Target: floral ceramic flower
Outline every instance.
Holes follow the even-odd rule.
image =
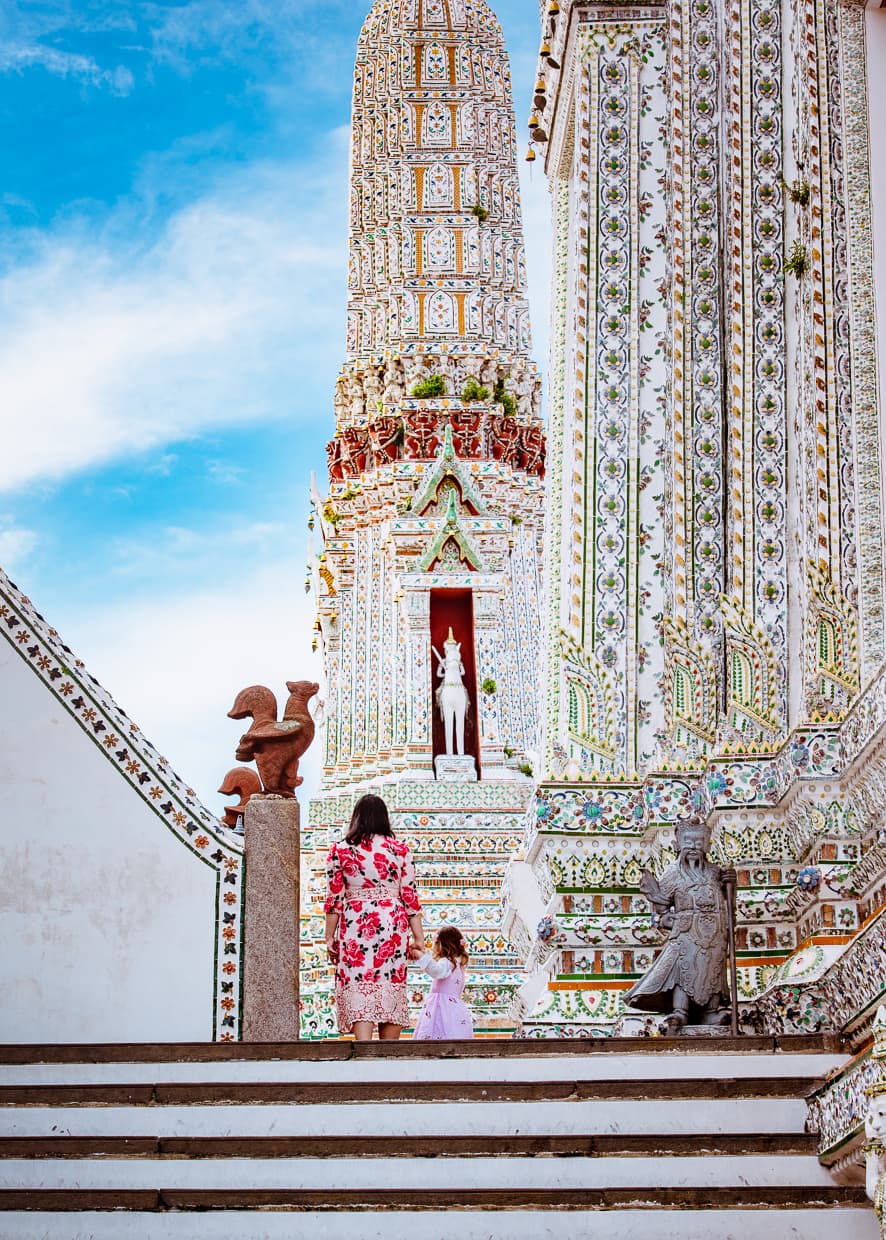
[[[810,866],[806,866],[799,871],[797,878],[797,885],[801,891],[808,893],[813,894],[819,889],[821,882],[821,875],[817,868]]]

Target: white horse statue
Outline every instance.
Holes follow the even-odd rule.
[[[437,675],[443,679],[436,692],[436,700],[445,728],[446,755],[464,755],[464,726],[468,703],[468,694],[462,679],[465,671],[461,656],[461,645],[455,639],[450,625],[448,636],[444,643],[443,656],[432,645],[432,650],[438,661]]]

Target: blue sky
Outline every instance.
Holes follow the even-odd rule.
[[[214,793],[232,759],[240,726],[224,717],[238,688],[258,680],[280,691],[286,678],[320,675],[310,653],[311,601],[304,593],[310,470],[324,483],[324,444],[332,432],[331,394],[343,356],[347,219],[347,134],[354,47],[369,1],[195,0],[180,4],[87,0],[0,4],[0,392],[5,448],[0,465],[0,563],[213,810],[223,803]],[[538,44],[536,0],[497,0],[511,55],[519,127],[528,115]],[[540,171],[524,182],[524,206],[537,351],[544,352],[548,245],[547,196]]]

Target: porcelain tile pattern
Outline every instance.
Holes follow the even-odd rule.
[[[502,904],[506,930],[526,961],[526,981],[513,1010],[525,1037],[655,1032],[653,1023],[624,1014],[623,995],[663,941],[637,888],[643,866],[659,873],[673,856],[673,822],[693,808],[711,816],[716,857],[738,869],[739,996],[746,1030],[843,1030],[862,1052],[883,986],[883,912],[886,899],[886,674],[883,658],[882,484],[873,297],[868,103],[862,6],[835,0],[685,0],[623,6],[567,2],[543,7],[532,143],[549,177],[554,229],[546,570],[548,592],[543,770]]]
[[[323,547],[310,573],[317,603],[317,636],[326,666],[326,753],[322,786],[303,833],[302,1030],[308,1038],[334,1035],[328,972],[322,952],[322,860],[329,843],[344,830],[357,795],[371,789],[388,799],[396,829],[414,848],[427,928],[457,923],[469,940],[472,959],[467,991],[478,1032],[509,1026],[508,1009],[520,979],[518,959],[500,929],[499,892],[509,857],[520,847],[522,820],[532,789],[527,775],[539,746],[538,669],[541,652],[541,539],[545,444],[540,417],[540,384],[532,361],[509,68],[500,26],[483,0],[398,0],[373,5],[358,41],[353,93],[347,356],[335,392],[335,433],[330,443],[328,493],[314,498]],[[431,652],[432,611],[457,597],[465,611],[456,638],[464,644],[479,783],[433,778],[436,663]],[[412,1002],[419,1003],[427,982],[416,977]]]

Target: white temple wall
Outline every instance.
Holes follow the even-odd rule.
[[[217,872],[185,848],[142,800],[12,648],[0,642],[4,744],[0,756],[0,780],[5,798],[0,832],[0,938],[4,945],[0,966],[0,1042],[211,1040],[212,1028]]]
[[[868,107],[869,116],[873,251],[875,305],[876,309],[880,412],[881,477],[886,477],[886,409],[884,405],[884,376],[886,372],[886,119],[886,9],[879,7],[878,0],[870,0],[865,12],[866,26]],[[884,528],[886,530],[886,487],[881,492]]]

